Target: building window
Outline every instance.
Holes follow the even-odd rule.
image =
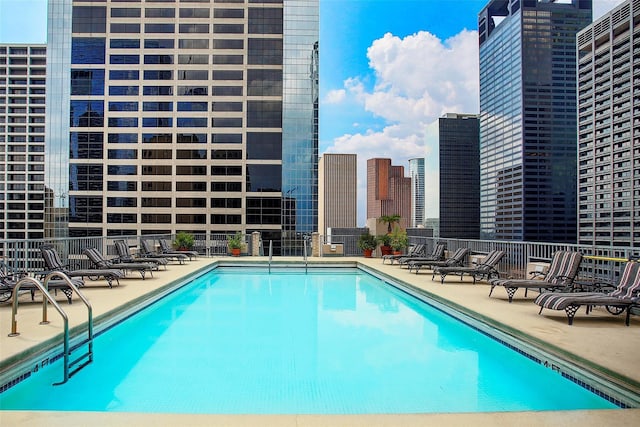
[[[109,80],[139,80],[139,70],[110,70],[109,75]]]
[[[105,64],[105,53],[106,47],[104,38],[86,38],[72,37],[72,51],[71,64]]]
[[[282,127],[282,101],[247,101],[247,127],[274,128],[278,128]]]
[[[72,12],[72,33],[104,33],[106,30],[106,6],[74,6]]]
[[[138,111],[138,102],[130,101],[132,102],[109,102],[108,107],[109,107],[109,111]]]
[[[145,26],[145,33],[149,34],[158,33],[175,33],[175,24],[159,23],[146,23]]]
[[[247,192],[280,192],[282,185],[282,165],[267,165],[260,164],[256,165],[246,165],[246,172]]]
[[[144,47],[150,49],[174,49],[174,39],[145,39],[144,43]]]
[[[172,74],[172,70],[145,70],[143,76],[144,76],[144,80],[172,80],[173,78]]]
[[[137,96],[139,92],[139,86],[109,86],[109,95],[114,96]]]
[[[138,49],[140,46],[140,39],[110,39],[110,47],[113,49]]]
[[[104,95],[104,88],[105,72],[101,69],[71,69],[71,95]]]
[[[247,159],[262,160],[277,160],[281,159],[282,153],[282,134],[279,132],[247,132]]]
[[[173,103],[171,102],[143,102],[143,111],[172,111],[173,109]]]
[[[108,133],[108,143],[138,143],[138,135],[134,133]]]
[[[201,111],[203,112],[208,111],[208,103],[206,102],[178,102],[177,105],[177,111]]]
[[[177,134],[177,143],[201,143],[206,144],[207,142],[207,135],[205,134],[188,134],[180,133],[182,134]]]
[[[137,173],[137,166],[135,165],[109,165],[108,168],[108,175],[136,175]]]
[[[142,122],[142,127],[173,127],[173,119],[170,117],[143,117]]]

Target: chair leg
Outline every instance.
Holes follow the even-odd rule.
[[[581,305],[571,305],[565,308],[565,309],[568,319],[568,324],[572,326],[574,317],[580,306]]]
[[[71,288],[67,288],[65,289],[61,289],[61,290],[66,297],[68,301],[69,304],[72,304],[72,296],[73,292]]]
[[[511,303],[516,292],[518,288],[516,287],[505,287],[506,291],[508,295],[508,299],[509,303]]]

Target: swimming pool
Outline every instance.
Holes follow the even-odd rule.
[[[340,269],[310,274],[274,271],[270,275],[256,269],[215,269],[136,315],[98,336],[95,343],[95,362],[78,373],[66,384],[54,388],[51,384],[60,380],[61,368],[59,360],[0,395],[0,409],[49,410],[253,414],[288,413],[347,414],[382,413],[466,412],[616,408],[613,404],[453,318],[360,270]]]

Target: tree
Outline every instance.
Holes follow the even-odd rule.
[[[384,215],[378,218],[378,221],[389,224],[388,225],[388,231],[386,232],[391,233],[392,231],[392,225],[395,223],[399,223],[401,216],[397,214],[393,214],[395,215]]]

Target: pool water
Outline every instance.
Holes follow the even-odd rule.
[[[190,284],[95,338],[94,361],[62,386],[51,386],[63,377],[60,360],[0,395],[0,409],[243,414],[291,414],[298,413],[337,414],[457,412],[590,409],[612,408],[616,406],[507,347],[364,272],[347,268],[312,274],[241,269],[217,269],[196,279]]]

